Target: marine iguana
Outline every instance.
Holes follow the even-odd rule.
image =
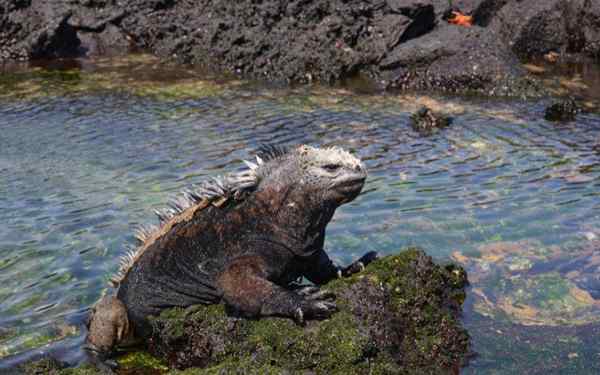
[[[302,145],[289,149],[267,146],[260,149],[255,163],[245,161],[248,169],[203,183],[196,190],[189,190],[172,202],[167,210],[157,212],[161,225],[154,228],[142,228],[136,235],[140,245],[124,257],[119,272],[111,281],[117,289],[116,295],[103,297],[93,308],[89,318],[85,349],[90,353],[92,362],[106,370],[116,364],[109,359],[115,347],[122,345],[134,338],[148,337],[152,331],[148,318],[168,308],[224,302],[230,312],[245,317],[279,316],[292,318],[300,324],[306,319],[325,319],[336,311],[335,296],[314,286],[298,286],[295,281],[303,277],[319,286],[335,278],[358,272],[378,256],[375,252],[369,252],[346,268],[340,268],[332,262],[324,250],[325,229],[337,207],[356,198],[362,189],[367,173],[360,160],[338,147],[320,148]]]

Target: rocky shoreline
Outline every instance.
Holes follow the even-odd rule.
[[[186,374],[222,373],[265,374],[299,373],[328,374],[334,373],[371,374],[455,374],[464,365],[470,350],[468,334],[459,321],[467,282],[466,271],[455,265],[438,266],[420,249],[410,249],[393,256],[385,257],[369,265],[366,270],[354,276],[329,283],[323,287],[336,293],[339,311],[329,319],[322,321],[311,321],[302,327],[288,319],[276,318],[249,320],[228,316],[222,305],[167,310],[153,321],[153,336],[147,343],[148,353],[138,352],[127,354],[120,358],[120,374],[175,374],[184,369]],[[22,369],[25,374],[49,373],[58,374],[95,374],[97,370],[87,367],[65,369],[56,361],[47,358],[40,361],[24,365]]]
[[[192,0],[84,0],[50,1],[13,0],[0,4],[0,61],[123,54],[136,50],[149,51],[159,56],[249,78],[290,82],[315,82],[334,83],[360,76],[366,77],[379,88],[432,89],[450,92],[473,92],[486,95],[535,95],[540,89],[520,63],[550,56],[561,59],[575,56],[600,57],[600,4],[591,0],[551,0],[547,1],[519,0],[348,0],[237,1]],[[451,4],[457,10],[472,17],[472,27],[449,24],[444,18]]]

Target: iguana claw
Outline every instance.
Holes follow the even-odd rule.
[[[88,357],[88,361],[102,373],[109,375],[116,375],[115,369],[116,371],[119,367],[117,362],[111,359],[107,359],[106,353],[102,353],[91,346],[87,345],[82,348],[86,351]]]
[[[334,301],[336,296],[333,292],[326,290],[322,290],[318,287],[314,286],[306,286],[299,289],[296,293],[303,298],[300,307],[295,311],[294,318],[298,324],[303,324],[305,319],[325,319],[329,317],[338,310]]]
[[[365,269],[367,265],[378,258],[378,253],[374,251],[371,251],[362,256],[361,258],[354,262],[350,265],[342,270],[342,276],[350,276],[356,273],[361,272]]]
[[[322,290],[318,287],[314,286],[306,286],[299,289],[296,293],[303,297],[307,300],[335,300],[335,295],[333,292],[326,290]]]
[[[332,301],[326,301],[318,300],[316,301],[306,301],[300,309],[301,311],[302,318],[317,319],[325,319],[330,317],[334,313],[338,311],[336,303]],[[302,323],[302,321],[299,322]]]

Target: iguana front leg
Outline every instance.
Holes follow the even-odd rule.
[[[218,278],[217,283],[223,294],[223,298],[227,305],[241,315],[252,317],[267,316],[276,316],[289,317],[301,323],[306,319],[323,319],[329,317],[337,310],[333,294],[307,289],[297,293],[279,286],[268,280],[269,274],[268,267],[262,258],[258,256],[245,256],[234,260]]]
[[[348,266],[343,268],[335,265],[324,250],[321,250],[306,260],[304,268],[304,276],[312,282],[318,285],[322,285],[336,278],[343,277],[347,277],[363,270],[370,263],[375,260],[378,256],[377,252],[373,251],[367,253],[357,260]]]

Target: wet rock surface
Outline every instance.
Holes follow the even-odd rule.
[[[580,106],[577,103],[573,98],[566,98],[554,102],[547,107],[545,111],[545,119],[549,121],[559,122],[574,121],[577,115],[581,110]]]
[[[411,127],[420,134],[425,136],[430,135],[434,133],[440,129],[447,127],[451,122],[451,118],[440,113],[436,113],[429,108],[424,106],[411,115]]]
[[[38,360],[23,365],[19,367],[20,372],[25,375],[58,375],[65,367],[66,369],[66,364],[59,361],[50,357],[45,357]]]
[[[155,357],[139,352],[120,357],[120,374],[165,373],[170,371],[188,369],[185,374],[206,373],[303,373],[327,374],[331,373],[376,374],[400,373],[433,374],[457,373],[469,350],[469,336],[459,321],[467,282],[466,274],[462,268],[452,265],[438,266],[421,250],[411,249],[394,256],[385,257],[369,265],[365,271],[350,278],[336,280],[323,287],[336,293],[339,311],[328,320],[307,322],[305,326],[298,325],[288,319],[276,318],[249,320],[229,316],[222,305],[204,306],[167,310],[152,321],[154,333],[146,348]],[[63,374],[94,373],[88,366],[77,369],[61,370]],[[46,366],[44,361],[31,366]]]
[[[468,270],[471,281],[478,286],[472,289],[474,297],[472,301],[474,310],[487,317],[502,316],[503,319],[526,326],[583,326],[597,323],[600,293],[600,279],[598,275],[600,268],[599,240],[593,240],[571,249],[572,253],[561,251],[557,246],[546,246],[536,241],[523,240],[514,242],[494,242],[481,246],[471,254],[454,253],[453,258]]]
[[[549,52],[576,53],[596,57],[600,56],[600,8],[591,0],[564,1],[466,0],[452,2],[454,7],[473,17],[473,27],[450,25],[442,18],[449,8],[446,0],[389,0],[367,1],[352,0],[236,1],[132,0],[74,0],[33,4],[28,0],[0,3],[0,60],[25,60],[29,59],[120,54],[136,49],[148,50],[162,57],[167,57],[253,78],[299,82],[317,81],[331,83],[363,74],[383,88],[436,89],[455,92],[473,91],[495,95],[520,95],[536,93],[538,88],[528,79],[517,58],[536,58]]]
[[[399,255],[384,258],[367,267],[366,271],[349,279],[340,279],[324,287],[336,293],[339,312],[326,321],[311,321],[303,328],[290,320],[276,318],[253,321],[228,317],[221,305],[183,310],[169,310],[153,321],[155,332],[149,347],[151,353],[167,362],[170,368],[198,367],[230,371],[242,369],[244,373],[262,373],[272,371],[276,373],[311,371],[318,373],[391,373],[402,371],[409,373],[449,373],[461,367],[468,349],[468,335],[457,320],[464,297],[466,274],[461,268],[451,266],[443,267],[436,265],[421,250],[410,250]]]

